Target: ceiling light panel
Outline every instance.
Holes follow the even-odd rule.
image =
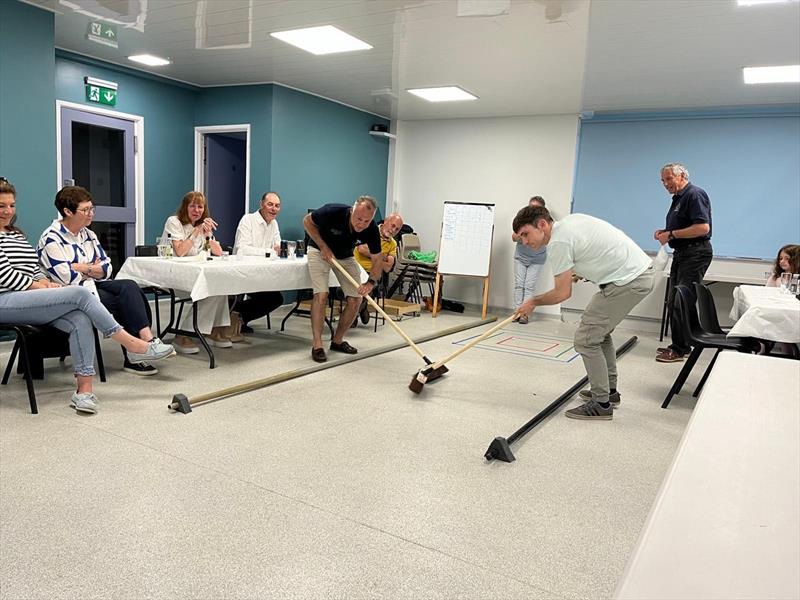
[[[167,65],[171,63],[169,60],[152,55],[148,54],[143,54],[139,55],[133,55],[128,57],[129,60],[142,64],[149,66],[162,66]]]
[[[456,101],[475,100],[479,98],[457,86],[444,86],[442,87],[420,88],[407,89],[408,92],[426,100],[430,102],[441,102]]]
[[[322,55],[371,49],[372,46],[361,40],[352,36],[332,25],[321,26],[270,33],[271,36],[316,55]]]
[[[796,83],[800,82],[800,65],[787,65],[783,66],[751,67],[744,67],[743,72],[744,84],[751,84],[788,83]]]
[[[791,2],[796,2],[799,0],[737,0],[737,4],[740,6],[750,6],[766,4],[785,4]]]

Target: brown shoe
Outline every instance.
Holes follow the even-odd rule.
[[[312,353],[311,351],[312,358],[315,362],[322,363],[327,361],[325,350],[322,348],[312,348]]]
[[[340,343],[331,342],[330,347],[331,351],[341,352],[347,354],[357,354],[357,348],[352,347],[348,342],[344,341]]]
[[[678,353],[671,349],[669,349],[665,352],[661,353],[657,355],[655,360],[658,362],[669,363],[681,362],[685,359],[684,354]]]
[[[661,348],[657,348],[657,354],[660,354],[671,350],[671,348],[667,347],[659,347]]]

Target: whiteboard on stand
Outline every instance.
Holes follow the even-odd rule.
[[[489,273],[493,234],[495,208],[494,204],[445,201],[444,205],[438,267],[438,273],[443,274],[484,277],[488,277]]]

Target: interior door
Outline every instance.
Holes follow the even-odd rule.
[[[116,273],[126,257],[134,255],[136,210],[135,199],[135,145],[133,121],[62,107],[61,112],[61,164],[63,185],[78,185],[86,188],[92,195],[96,210],[91,228],[97,234],[101,244],[109,255]]]

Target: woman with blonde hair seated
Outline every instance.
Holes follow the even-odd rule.
[[[168,218],[165,224],[162,237],[171,239],[174,254],[179,257],[199,255],[208,239],[211,254],[217,256],[222,255],[222,248],[212,235],[218,224],[211,218],[206,197],[201,192],[191,191],[184,196],[175,215]],[[230,318],[227,296],[216,296],[197,301],[197,325],[199,330],[206,338],[209,344],[221,348],[229,348],[233,345],[227,334]],[[198,346],[186,336],[178,335],[174,341],[175,350],[183,354],[196,354],[199,350]],[[190,330],[192,326],[192,315],[190,310],[183,318],[181,329]]]

